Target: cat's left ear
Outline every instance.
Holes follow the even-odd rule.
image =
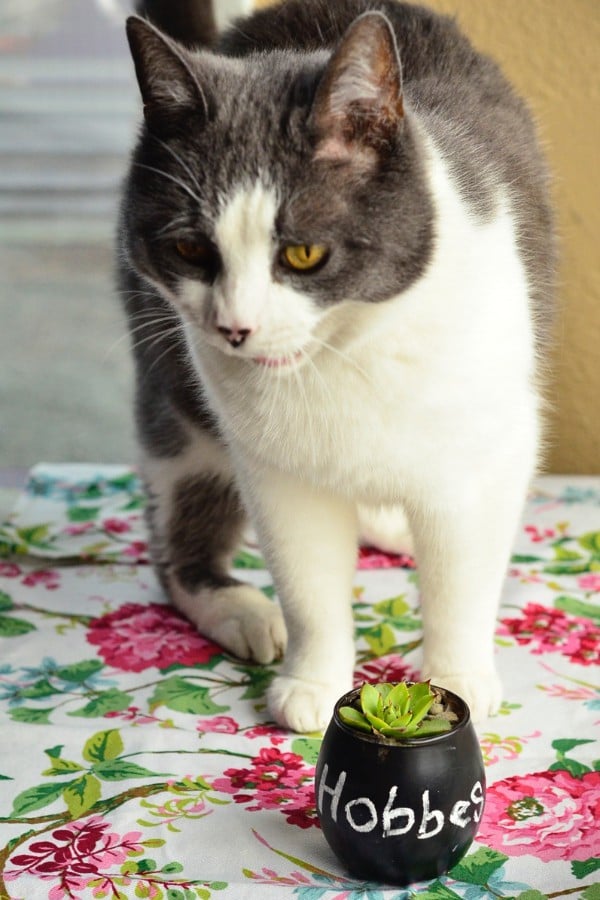
[[[317,143],[316,158],[342,162],[356,161],[366,163],[391,152],[397,139],[404,117],[401,65],[394,33],[388,19],[380,12],[368,12],[356,19],[347,31],[329,63],[317,89],[310,120],[316,134]]]
[[[127,35],[144,104],[144,116],[150,129],[162,130],[177,121],[182,112],[194,110],[208,116],[209,110],[206,96],[197,81],[185,57],[185,50],[165,36],[147,20],[132,16],[127,19]]]

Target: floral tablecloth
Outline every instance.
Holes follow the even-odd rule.
[[[229,657],[202,637],[167,604],[147,563],[142,494],[135,473],[125,467],[40,465],[32,471],[27,488],[0,533],[0,899],[25,900],[76,898],[155,898],[159,900],[322,900],[476,900],[492,898],[600,900],[600,478],[545,478],[538,481],[528,503],[505,584],[497,631],[497,660],[506,687],[502,711],[479,730],[488,783],[487,803],[477,842],[450,875],[407,889],[357,881],[345,874],[324,841],[315,810],[313,775],[321,735],[292,735],[271,724],[263,694],[276,668],[248,665]],[[354,593],[357,648],[356,682],[417,676],[421,657],[417,573],[411,560],[365,550],[359,555]],[[249,544],[236,560],[249,579],[272,597],[272,584],[256,548]]]

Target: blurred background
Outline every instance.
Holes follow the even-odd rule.
[[[0,467],[27,467],[39,461],[136,462],[131,410],[132,376],[125,326],[113,288],[113,244],[119,188],[136,130],[139,103],[122,27],[128,0],[2,0],[0,7]],[[548,347],[550,423],[546,469],[563,473],[600,474],[600,305],[598,149],[600,142],[600,3],[592,0],[431,0],[429,6],[456,16],[476,45],[496,58],[535,111],[553,174],[562,246],[559,297],[561,307],[554,348]]]

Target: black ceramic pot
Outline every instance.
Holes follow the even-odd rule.
[[[404,886],[413,882],[434,878],[446,872],[463,857],[478,830],[485,799],[485,777],[482,755],[466,703],[453,693],[438,688],[459,718],[451,731],[428,737],[396,741],[361,732],[346,725],[339,719],[338,708],[356,703],[359,689],[350,692],[338,701],[323,740],[315,774],[317,807],[323,832],[330,846],[349,871],[359,878]]]

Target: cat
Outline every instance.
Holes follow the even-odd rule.
[[[120,285],[131,328],[137,372],[137,418],[154,564],[170,600],[206,635],[237,656],[266,664],[284,655],[267,697],[271,716],[282,726],[304,733],[323,728],[337,698],[351,687],[354,658],[351,594],[359,537],[388,550],[414,551],[418,564],[424,636],[422,675],[461,694],[479,722],[498,709],[502,697],[492,642],[500,592],[528,485],[539,461],[542,408],[540,371],[552,318],[555,245],[547,174],[530,114],[493,61],[477,52],[452,20],[421,7],[391,0],[286,0],[249,16],[222,34],[212,50],[198,48],[203,36],[191,33],[185,48],[141,18],[130,17],[127,32],[144,106],[144,121],[125,186],[120,223]],[[232,576],[229,567],[249,515],[276,586],[279,604]]]

